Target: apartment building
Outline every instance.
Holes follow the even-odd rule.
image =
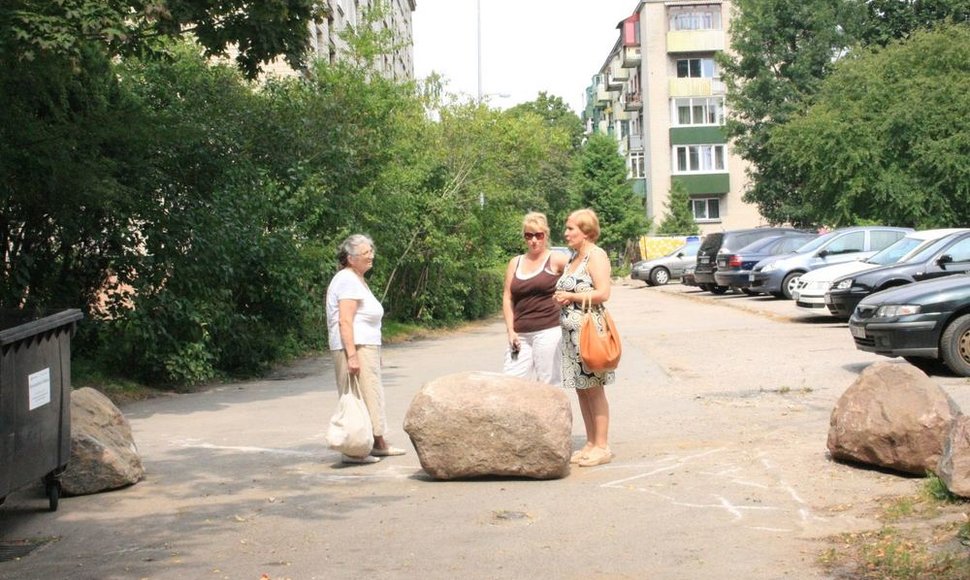
[[[321,5],[322,17],[316,22],[310,24],[309,30],[312,58],[323,59],[333,63],[343,58],[348,48],[346,43],[341,37],[341,33],[351,27],[362,25],[367,10],[382,2],[386,8],[382,17],[374,24],[379,30],[390,31],[394,47],[393,51],[380,57],[380,67],[383,77],[395,80],[410,80],[414,78],[412,14],[416,9],[417,0],[322,0]],[[280,60],[267,67],[267,74],[288,76],[299,74],[287,66],[285,62]]]
[[[630,178],[636,192],[643,196],[647,216],[656,227],[663,220],[671,187],[679,181],[688,191],[695,221],[703,233],[765,224],[755,206],[741,201],[746,185],[745,162],[732,152],[725,133],[725,85],[721,80],[714,54],[729,49],[728,31],[732,8],[730,0],[641,0],[632,15],[618,24],[619,36],[604,64],[588,88],[584,118],[587,129],[616,136],[619,150],[627,159]]]

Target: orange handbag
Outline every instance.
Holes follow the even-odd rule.
[[[601,313],[603,330],[598,329],[593,312],[591,297],[583,296],[583,319],[579,332],[579,350],[583,365],[589,370],[598,373],[617,369],[621,355],[621,345],[619,336],[609,312],[603,307]]]

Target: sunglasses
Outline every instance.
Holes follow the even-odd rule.
[[[530,240],[534,239],[542,241],[545,237],[545,232],[524,232],[523,235],[526,240]]]

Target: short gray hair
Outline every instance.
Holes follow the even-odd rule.
[[[375,247],[373,241],[370,237],[363,234],[354,234],[349,236],[338,246],[337,258],[341,267],[347,266],[349,256],[356,255],[356,248],[365,243],[370,245],[373,250]]]

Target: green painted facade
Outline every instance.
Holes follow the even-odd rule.
[[[683,183],[690,196],[713,195],[722,195],[727,194],[730,190],[730,179],[727,173],[721,174],[681,175],[671,177],[672,184],[678,182]]]
[[[720,144],[727,143],[727,139],[723,127],[713,126],[703,126],[701,127],[677,127],[669,129],[670,135],[670,141],[673,146],[680,145],[711,144]]]

